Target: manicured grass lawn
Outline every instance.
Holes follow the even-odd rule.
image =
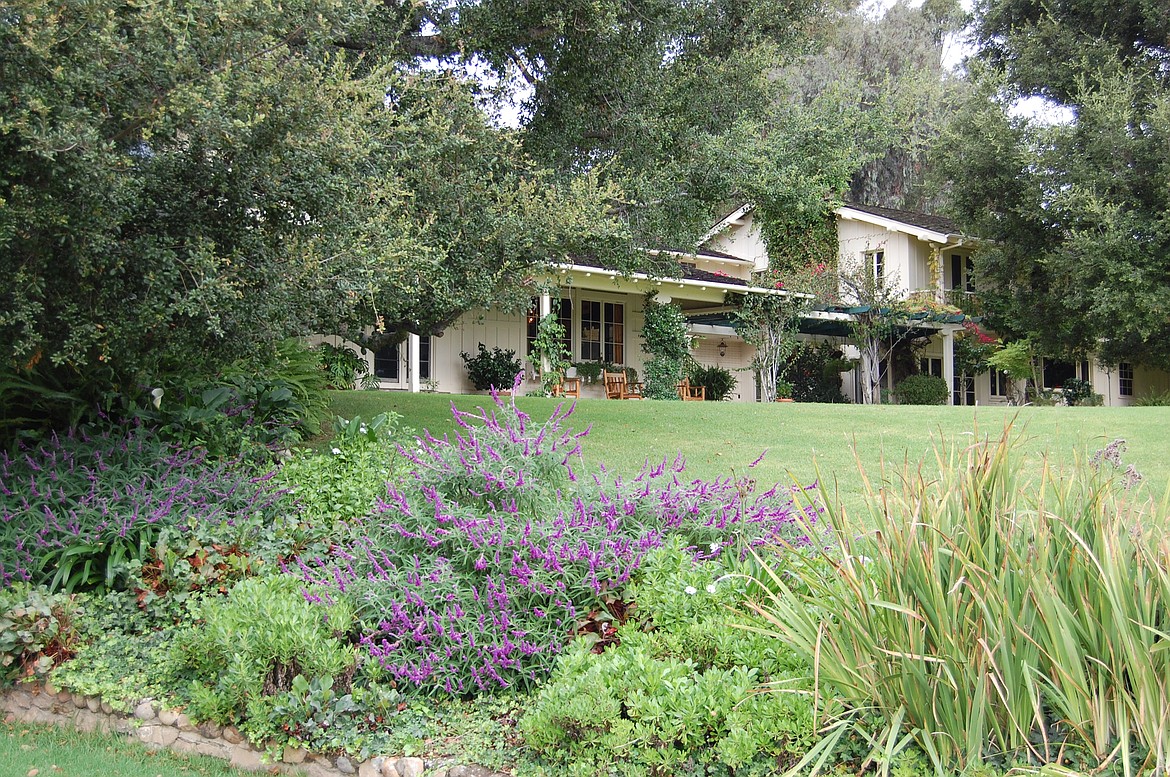
[[[968,441],[972,435],[998,436],[1007,422],[1025,439],[1024,449],[1037,466],[1046,454],[1057,467],[1070,464],[1074,455],[1088,455],[1118,437],[1129,442],[1125,461],[1136,465],[1154,495],[1161,497],[1170,482],[1170,457],[1166,453],[1170,408],[967,407],[863,406],[858,405],[698,403],[582,399],[568,422],[574,429],[594,428],[583,445],[587,465],[603,463],[613,471],[632,475],[646,459],[656,461],[683,453],[690,478],[748,475],[761,483],[813,482],[819,470],[826,483],[837,488],[846,507],[859,506],[863,489],[853,452],[876,484],[883,460],[893,477],[905,463],[926,460],[926,473],[938,470],[932,459],[933,442],[941,437]],[[333,412],[338,415],[370,417],[388,410],[401,414],[406,425],[439,436],[456,428],[450,413],[451,402],[464,411],[491,404],[490,397],[354,391],[333,393]],[[519,397],[516,404],[538,421],[547,418],[559,401],[545,398]],[[755,469],[747,466],[766,449],[768,455]]]
[[[242,777],[250,773],[230,768],[225,761],[200,756],[188,758],[172,754],[167,751],[151,752],[122,736],[89,734],[54,727],[17,723],[0,723],[0,775],[15,777],[34,775],[41,777],[145,777],[184,775],[215,777]]]

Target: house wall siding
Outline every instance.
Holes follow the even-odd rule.
[[[736,225],[713,237],[706,246],[713,250],[739,257],[751,263],[754,271],[761,271],[768,268],[768,254],[766,246],[755,224],[754,215],[748,214]]]

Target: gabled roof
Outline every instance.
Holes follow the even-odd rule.
[[[906,232],[926,241],[946,243],[964,240],[956,222],[946,217],[904,210],[852,203],[846,203],[834,212],[841,217],[869,222],[895,231]],[[755,208],[751,203],[746,203],[716,221],[700,240],[700,246],[704,243],[737,223]],[[704,252],[712,253],[706,249],[699,249]]]
[[[944,234],[956,235],[960,233],[957,223],[946,217],[903,210],[851,203],[846,202],[844,207],[850,209],[909,225]]]

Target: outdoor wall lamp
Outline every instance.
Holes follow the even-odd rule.
[[[724,357],[726,355],[727,345],[725,341],[722,338],[719,344],[718,343],[719,355],[720,357]]]

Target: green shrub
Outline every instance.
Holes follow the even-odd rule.
[[[689,357],[688,350],[687,321],[680,307],[673,304],[661,304],[654,300],[655,295],[652,291],[645,297],[644,310],[644,323],[642,331],[642,351],[651,357],[644,366],[645,377],[643,393],[647,399],[679,400],[677,387],[683,376],[683,366]]]
[[[397,414],[383,413],[367,421],[359,417],[347,420],[339,418],[335,421],[332,452],[316,455],[303,450],[280,469],[276,478],[290,493],[297,505],[300,521],[313,531],[335,536],[346,524],[369,514],[378,499],[386,497],[386,484],[396,475],[397,443],[408,439],[407,433],[400,428]]]
[[[850,370],[853,365],[845,359],[840,349],[825,340],[816,345],[802,347],[796,352],[785,373],[785,377],[792,385],[792,398],[799,402],[841,403],[848,402],[841,391],[841,373]]]
[[[1092,385],[1089,381],[1077,378],[1069,378],[1064,383],[1062,390],[1063,399],[1068,406],[1100,406],[1104,399],[1094,392]]]
[[[701,386],[706,388],[706,401],[721,401],[726,399],[737,385],[737,380],[733,373],[728,370],[718,366],[707,366],[694,362],[690,369],[688,376],[692,386]]]
[[[235,585],[226,599],[207,601],[199,610],[204,622],[178,632],[173,640],[171,666],[176,687],[184,678],[189,682],[180,693],[194,719],[211,720],[221,724],[236,723],[256,743],[276,734],[271,729],[271,711],[275,695],[291,690],[294,677],[301,675],[308,679],[330,677],[346,686],[354,664],[354,650],[342,639],[353,623],[352,608],[340,602],[326,610],[306,600],[303,582],[291,576],[279,576],[247,579]]]
[[[1170,406],[1170,390],[1160,392],[1152,391],[1139,396],[1135,398],[1133,403],[1135,406],[1158,407],[1163,407]]]
[[[810,747],[815,737],[813,705],[808,694],[808,666],[772,639],[739,626],[763,626],[763,621],[734,614],[731,608],[742,603],[749,583],[719,560],[699,565],[675,543],[650,553],[641,583],[633,588],[637,620],[618,629],[619,644],[595,655],[591,640],[579,638],[558,660],[556,669],[519,724],[527,744],[549,760],[579,769],[615,766],[620,774],[680,774],[689,763],[734,770],[736,774],[772,773],[778,760],[792,763]],[[768,681],[789,692],[759,693],[759,685]]]
[[[8,589],[0,588],[0,686],[17,678],[43,676],[54,666],[54,661],[68,655],[76,640],[75,622],[80,610],[74,596],[51,593],[43,588],[19,584]]]
[[[138,702],[147,697],[160,699],[169,695],[174,689],[167,687],[159,668],[165,665],[175,630],[169,629],[130,634],[114,630],[98,636],[92,641],[79,648],[75,656],[53,670],[51,676],[53,683],[60,688],[88,696],[98,696],[118,711],[129,713]]]
[[[363,381],[369,370],[368,362],[346,345],[336,346],[329,343],[322,343],[317,348],[322,369],[326,376],[326,382],[327,388],[337,390],[353,390],[357,385],[359,381]]]
[[[946,382],[943,378],[937,376],[918,374],[909,376],[897,384],[895,391],[899,404],[908,405],[942,405],[946,403],[949,392]]]
[[[461,357],[464,362],[473,386],[478,390],[511,390],[519,373],[524,369],[521,363],[517,358],[514,350],[503,350],[497,346],[489,352],[483,343],[478,343],[478,353],[474,356],[462,351]]]

